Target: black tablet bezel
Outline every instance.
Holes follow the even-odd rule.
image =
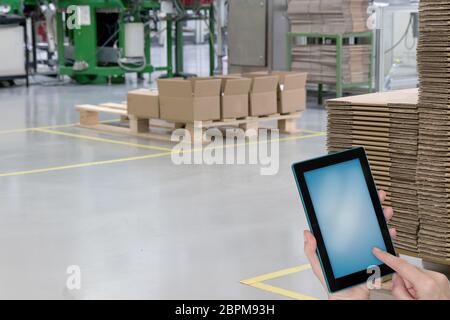
[[[311,229],[317,241],[317,248],[323,271],[327,281],[330,292],[334,292],[356,285],[366,282],[370,275],[364,270],[339,278],[335,278],[332,269],[329,257],[327,252],[306,182],[304,176],[305,172],[348,161],[350,160],[359,159],[365,178],[365,179],[375,211],[387,252],[396,255],[383,210],[365,151],[364,147],[355,148],[302,162],[293,164],[292,167],[308,221]],[[385,276],[395,272],[385,264],[380,264],[380,276]]]

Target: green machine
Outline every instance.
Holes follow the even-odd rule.
[[[213,0],[0,0],[0,12],[24,16],[36,21],[43,21],[44,30],[40,29],[40,33],[47,31],[45,38],[49,40],[49,48],[54,48],[56,44],[58,75],[67,76],[82,84],[124,83],[126,73],[135,73],[141,78],[146,74],[161,71],[168,77],[185,76],[183,60],[183,23],[188,20],[206,20],[210,35],[209,43],[210,51],[210,74],[213,75],[215,62],[214,37],[215,28]],[[151,31],[165,32],[167,41],[167,66],[153,66],[151,58]],[[36,61],[36,50],[35,35],[33,32],[33,61]],[[165,22],[163,29],[158,31],[159,22]]]
[[[56,21],[57,35],[57,47],[59,63],[59,74],[70,76],[78,82],[83,84],[90,83],[122,83],[126,72],[134,72],[141,76],[145,73],[151,73],[157,71],[165,71],[170,72],[170,66],[155,67],[151,64],[150,45],[150,32],[155,18],[156,12],[160,7],[159,1],[153,0],[58,0],[57,5]]]
[[[0,13],[10,14],[21,15],[22,17],[23,13],[24,1],[22,0],[0,0]]]
[[[212,0],[54,0],[57,7],[56,16],[57,49],[59,64],[59,74],[69,76],[80,83],[119,83],[124,81],[126,73],[132,72],[137,73],[140,78],[146,73],[150,74],[157,71],[165,71],[165,76],[183,75],[183,38],[182,23],[187,20],[200,19],[207,20],[210,33],[210,74],[213,74],[215,61],[214,38],[214,5]],[[157,21],[166,21],[165,28],[159,32],[165,31],[167,39],[167,65],[157,67],[152,64],[151,57],[151,31],[157,31]],[[175,58],[172,50],[175,43]]]

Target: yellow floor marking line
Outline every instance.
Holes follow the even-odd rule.
[[[241,283],[250,285],[257,282],[262,282],[288,275],[290,274],[299,272],[311,269],[311,265],[309,264],[305,264],[296,267],[285,269],[270,273],[262,275],[252,278],[244,280],[241,281]]]
[[[48,172],[55,171],[85,167],[119,163],[129,161],[141,160],[146,159],[162,157],[170,155],[178,152],[170,151],[149,155],[126,158],[122,158],[110,160],[84,163],[71,165],[52,167],[47,168],[30,170],[13,172],[7,173],[0,173],[0,177],[6,177]],[[288,137],[288,140],[298,140],[312,138],[324,135],[319,133],[320,134],[313,134],[304,136],[300,136]],[[223,148],[227,148],[246,145],[252,143],[245,143],[243,144],[232,144],[224,145]],[[184,152],[190,153],[194,152],[198,152],[208,148],[198,149],[185,150]],[[279,139],[275,139],[272,141],[287,141],[287,138],[281,138]],[[254,142],[253,144],[258,144],[267,142],[267,140],[263,141]]]
[[[169,155],[173,152],[165,152],[163,153],[151,154],[147,155],[116,159],[92,162],[83,163],[70,165],[51,167],[24,171],[20,171],[8,173],[0,173],[0,177],[7,177],[25,175],[30,174],[41,173],[71,169],[87,167],[102,165],[110,164],[114,164],[132,161],[148,159],[160,157]]]
[[[306,129],[298,129],[301,130],[302,132],[309,133],[313,133],[311,134],[318,133],[326,133],[326,131],[317,131]]]
[[[148,149],[162,151],[170,151],[173,149],[163,147],[159,147],[147,145],[128,142],[117,140],[102,138],[91,136],[77,134],[47,129],[35,129],[34,131],[52,134],[64,136],[81,139],[108,143],[123,145],[133,147]]]
[[[320,132],[312,134],[311,134],[304,136],[292,136],[276,139],[281,142],[285,141],[298,140],[317,137],[324,136],[326,136],[326,132]]]
[[[263,283],[256,283],[251,285],[252,287],[256,288],[273,293],[293,299],[298,300],[319,300],[318,298],[310,296],[300,293],[285,289],[270,285]]]
[[[266,281],[286,276],[291,274],[300,272],[311,269],[311,264],[304,264],[299,266],[285,269],[251,278],[240,281],[243,284],[266,291],[287,297],[294,299],[301,300],[317,300],[317,298],[304,294],[281,288],[271,285],[264,283]]]
[[[6,130],[0,131],[0,134],[10,134],[15,133],[28,132],[42,129],[46,129],[63,128],[72,127],[78,125],[75,123],[71,124],[59,125],[54,126],[40,127],[25,128],[17,129]]]
[[[71,123],[67,124],[53,125],[48,126],[36,127],[23,128],[15,129],[11,129],[0,131],[0,135],[5,134],[28,132],[43,129],[54,129],[63,128],[74,127],[80,124],[78,123]],[[100,121],[100,123],[108,123],[117,122],[121,120],[119,119],[111,119],[113,120],[108,120]]]

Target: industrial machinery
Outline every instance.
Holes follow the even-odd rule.
[[[176,9],[176,15],[172,22],[175,26],[175,61],[174,76],[186,77],[192,75],[184,73],[184,54],[183,45],[184,41],[183,34],[183,23],[188,20],[201,20],[208,21],[207,23],[209,31],[210,75],[214,75],[215,57],[215,18],[213,0],[175,0],[173,3]],[[168,41],[171,44],[171,31],[172,25],[171,21],[168,21],[167,27]]]
[[[56,21],[58,54],[59,60],[59,75],[68,75],[80,83],[101,83],[124,82],[124,75],[128,72],[133,72],[142,77],[144,73],[151,73],[157,71],[166,71],[169,77],[173,76],[174,72],[172,65],[172,25],[176,26],[176,60],[179,71],[182,71],[182,37],[181,21],[185,19],[193,19],[202,18],[200,11],[212,7],[212,0],[82,0],[58,0],[57,5]],[[156,31],[157,22],[162,20],[166,21],[167,47],[167,66],[154,66],[151,61],[150,40],[150,31]]]
[[[416,61],[416,55],[417,41],[419,32],[418,27],[418,1],[410,0],[380,0],[380,2],[375,2],[373,8],[376,39],[375,84],[377,91],[383,91],[418,87],[418,75]],[[394,30],[400,30],[401,32],[394,32]]]
[[[159,9],[159,2],[151,0],[136,1],[108,0],[58,0],[57,5],[56,22],[59,65],[59,75],[68,75],[80,83],[92,83],[123,82],[125,72],[149,73],[160,69],[152,67],[150,59],[150,32],[154,11]],[[161,71],[167,68],[160,68]]]
[[[183,27],[186,20],[205,20],[209,31],[210,57],[210,73],[213,74],[215,63],[215,35],[214,0],[0,0],[0,13],[23,16],[26,20],[32,35],[26,45],[32,53],[30,64],[35,74],[39,73],[37,65],[44,65],[46,75],[56,74],[70,77],[79,83],[119,83],[124,81],[126,73],[137,73],[140,78],[147,74],[158,71],[165,72],[167,77],[184,76],[183,59]],[[151,60],[151,32],[166,33],[167,65],[154,67]]]
[[[20,17],[23,13],[23,0],[4,0],[0,1],[0,14],[15,15],[19,15]]]

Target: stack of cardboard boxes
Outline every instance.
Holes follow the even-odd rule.
[[[290,0],[288,7],[288,12],[292,25],[292,32],[308,32],[331,33],[358,32],[367,30],[366,23],[368,17],[367,10],[369,0]]]
[[[450,128],[450,7],[449,1],[438,0],[421,0],[420,5],[420,35],[418,49],[418,64],[420,88],[419,103],[419,152],[417,176],[419,187],[419,215],[420,221],[419,244],[419,251],[421,256],[450,261]]]
[[[242,75],[235,75],[212,77],[183,79],[179,78],[158,80],[158,90],[148,90],[144,89],[129,91],[127,105],[129,114],[144,119],[161,119],[179,123],[191,123],[195,121],[211,121],[266,116],[276,114],[287,114],[305,110],[306,104],[306,73],[288,72],[281,72],[263,73],[259,72]]]
[[[288,8],[288,13],[291,23],[291,31],[301,33],[313,33],[340,34],[352,32],[362,32],[367,31],[366,22],[368,17],[367,10],[369,0],[290,0]],[[300,70],[308,73],[308,81],[313,83],[336,84],[336,45],[332,43],[314,44],[308,42],[303,44],[293,43],[291,54],[292,70]],[[347,83],[360,83],[367,82],[369,78],[369,68],[371,56],[371,46],[364,44],[349,44],[345,43],[342,52],[342,82]]]
[[[417,89],[369,94],[330,100],[327,102],[328,118],[328,130],[327,145],[329,152],[335,152],[357,146],[364,146],[370,162],[373,175],[378,188],[383,190],[389,195],[384,205],[392,205],[396,213],[391,223],[398,229],[398,236],[396,240],[397,247],[410,250],[417,251],[417,229],[418,225],[417,202],[417,192],[415,180],[418,123],[417,106],[418,93]]]

